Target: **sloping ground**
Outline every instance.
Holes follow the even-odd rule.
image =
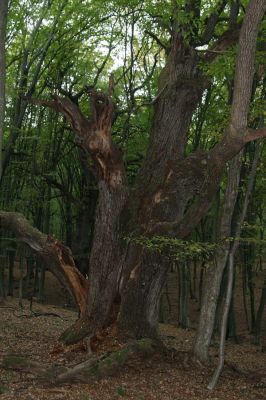
[[[234,372],[231,368],[226,368],[215,390],[211,393],[206,387],[212,373],[212,369],[204,369],[196,365],[192,365],[186,361],[185,352],[191,349],[195,332],[182,330],[168,325],[161,325],[161,331],[166,343],[180,351],[180,361],[167,362],[156,356],[149,360],[134,362],[128,365],[116,376],[106,378],[92,384],[66,384],[55,387],[42,387],[33,375],[19,372],[0,369],[0,381],[1,399],[37,400],[42,399],[109,400],[121,398],[139,400],[183,400],[187,399],[194,400],[208,399],[217,400],[235,399],[240,400],[261,400],[266,398],[266,356],[259,348],[249,344],[250,338],[246,337],[241,344],[237,345],[228,342],[226,352],[226,359],[242,370],[249,371],[249,373]],[[11,354],[23,355],[35,361],[49,364],[68,365],[73,365],[88,358],[83,346],[79,345],[61,351],[56,344],[56,340],[62,331],[77,317],[73,311],[51,306],[44,306],[34,304],[33,310],[37,312],[58,314],[61,318],[51,315],[30,317],[29,302],[24,301],[24,309],[19,309],[17,300],[8,300],[0,309],[0,356]],[[111,336],[107,341],[109,350],[117,346],[116,339]],[[217,346],[213,345],[212,350],[214,357],[217,352]],[[100,348],[99,351],[103,351],[107,348]]]

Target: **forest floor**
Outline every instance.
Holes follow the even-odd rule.
[[[115,376],[109,377],[90,384],[66,384],[54,387],[43,387],[33,375],[11,370],[0,369],[0,398],[4,400],[37,400],[41,399],[100,400],[126,399],[143,400],[199,400],[203,399],[222,400],[262,400],[266,398],[266,354],[258,347],[251,344],[251,337],[242,335],[240,345],[229,341],[226,346],[226,360],[238,367],[241,371],[226,367],[223,372],[216,389],[211,392],[206,388],[217,360],[218,345],[214,343],[212,349],[214,365],[208,368],[203,368],[195,364],[187,364],[181,361],[183,353],[192,349],[195,330],[186,331],[169,325],[161,324],[161,336],[167,345],[175,348],[179,351],[181,356],[180,361],[169,362],[159,357],[155,357],[127,365]],[[76,345],[61,351],[56,344],[57,339],[64,329],[70,325],[77,317],[74,311],[60,307],[49,305],[33,304],[33,311],[41,313],[53,313],[59,315],[31,316],[29,308],[29,300],[23,300],[23,308],[18,307],[18,299],[9,299],[0,306],[0,363],[3,356],[9,354],[23,355],[37,362],[70,366],[85,360],[88,356],[83,347]],[[109,337],[109,347],[116,346],[115,338]]]

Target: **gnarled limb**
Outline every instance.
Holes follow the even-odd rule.
[[[240,30],[240,26],[236,26],[236,27],[230,29],[224,32],[210,48],[206,50],[207,53],[204,58],[204,61],[211,63],[215,61],[219,55],[223,54],[224,52],[232,46],[236,44],[239,38]]]
[[[217,144],[213,150],[209,152],[209,156],[205,157],[209,166],[204,183],[200,194],[197,201],[190,207],[180,222],[177,223],[176,226],[172,225],[172,232],[179,237],[182,238],[186,237],[196,226],[200,222],[201,218],[205,215],[212,203],[213,197],[217,190],[218,189],[225,165],[231,159],[238,154],[245,144],[251,141],[265,137],[266,137],[266,129],[251,130],[247,130],[248,134],[244,136],[228,137]]]
[[[205,29],[199,41],[201,46],[209,43],[213,36],[214,31],[217,24],[218,23],[220,14],[222,13],[227,3],[227,1],[226,0],[222,0],[216,10],[206,19],[205,24]]]
[[[26,218],[21,213],[0,211],[0,225],[11,231],[24,243],[28,245],[31,249],[45,260],[47,268],[53,273],[63,286],[67,288],[70,294],[74,299],[79,309],[81,317],[85,317],[87,313],[89,283],[83,276],[76,267],[72,255],[71,250],[56,239],[54,237],[44,234],[32,226]]]
[[[198,165],[202,162],[201,169],[205,166],[205,171],[201,176],[202,183],[201,191],[198,198],[181,219],[169,222],[159,222],[152,228],[152,232],[166,233],[171,236],[176,236],[180,238],[185,238],[194,229],[210,207],[213,197],[218,188],[223,171],[227,162],[240,152],[246,143],[266,136],[266,127],[255,130],[247,128],[247,120],[252,88],[254,72],[254,62],[257,36],[260,22],[266,10],[266,4],[264,0],[251,0],[243,22],[240,34],[235,76],[235,80],[230,122],[221,141],[212,149],[206,154],[194,154],[182,162],[185,163],[190,161],[194,164]],[[180,164],[176,166],[177,171],[182,165]]]
[[[197,177],[197,182],[191,182],[191,195],[199,193],[195,203],[189,207],[187,211],[184,215],[181,220],[166,222],[156,222],[150,224],[149,233],[171,236],[176,236],[180,238],[186,237],[194,229],[210,207],[214,196],[219,186],[221,177],[223,173],[226,163],[239,153],[244,146],[251,141],[266,137],[266,128],[252,129],[246,129],[244,135],[241,134],[241,130],[237,133],[230,127],[229,132],[225,134],[222,140],[209,152],[201,152],[195,153],[180,162],[171,170],[172,174],[167,183],[169,186],[179,182],[185,179],[189,180],[189,174],[192,180],[195,176],[195,171],[198,170]],[[174,178],[176,182],[171,182]],[[167,184],[164,181],[164,186]]]
[[[97,172],[97,176],[99,180],[104,180],[112,187],[119,185],[124,181],[125,175],[122,157],[119,151],[112,142],[111,134],[111,130],[113,111],[113,105],[111,97],[102,92],[94,90],[87,89],[87,94],[90,99],[91,110],[92,116],[91,120],[87,119],[76,103],[69,98],[63,98],[56,95],[52,96],[53,100],[34,99],[34,98],[27,99],[30,103],[40,105],[51,108],[65,117],[70,124],[74,132],[77,143],[92,156]]]

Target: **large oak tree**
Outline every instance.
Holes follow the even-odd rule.
[[[159,78],[158,93],[153,102],[154,112],[147,155],[133,187],[128,186],[122,154],[112,139],[112,121],[114,109],[112,98],[112,81],[109,94],[86,87],[82,93],[90,99],[91,119],[87,118],[79,107],[78,97],[61,97],[55,94],[51,100],[29,99],[32,103],[50,108],[63,115],[71,126],[77,143],[91,157],[98,186],[99,194],[96,212],[93,242],[89,263],[89,283],[76,269],[70,250],[53,238],[42,234],[30,226],[23,216],[14,213],[0,212],[1,223],[13,231],[34,250],[48,260],[55,273],[73,295],[80,309],[80,317],[75,325],[69,328],[62,337],[65,343],[71,343],[86,336],[90,336],[116,319],[121,333],[127,337],[152,337],[157,336],[159,303],[170,262],[162,255],[141,246],[133,240],[126,241],[125,237],[164,235],[184,239],[191,233],[208,210],[219,185],[226,163],[239,153],[247,142],[266,136],[265,129],[252,130],[248,128],[248,116],[253,78],[256,44],[259,26],[265,12],[266,5],[264,0],[250,0],[241,27],[236,22],[238,2],[231,2],[230,27],[214,40],[214,31],[220,15],[229,2],[220,1],[218,9],[205,20],[205,29],[199,30],[196,23],[192,32],[186,21],[181,23],[178,17],[178,3],[172,2],[171,14],[167,22],[169,38],[166,45],[157,38],[166,51],[166,62]],[[211,63],[230,46],[238,42],[238,49],[230,120],[221,140],[209,151],[196,151],[186,156],[189,129],[193,115],[205,91],[210,84],[201,67],[203,63]],[[185,10],[198,21],[200,17],[200,1],[185,1]],[[198,46],[208,46],[205,52],[197,51]]]

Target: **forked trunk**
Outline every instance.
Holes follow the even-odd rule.
[[[190,174],[186,179],[181,162],[181,171],[175,167],[179,161],[183,159],[188,136],[188,131],[193,113],[203,92],[203,82],[196,67],[197,58],[193,49],[188,48],[176,37],[176,42],[173,46],[159,80],[159,93],[156,99],[150,144],[147,158],[140,172],[133,195],[128,204],[128,210],[124,211],[126,222],[126,230],[135,236],[160,234],[161,228],[156,225],[161,222],[171,223],[182,218],[187,203],[193,193],[190,186]],[[123,268],[123,276],[121,284],[121,308],[118,321],[119,330],[127,336],[138,338],[145,337],[153,337],[157,335],[160,299],[166,279],[170,261],[155,251],[150,251],[132,242],[128,245]]]

